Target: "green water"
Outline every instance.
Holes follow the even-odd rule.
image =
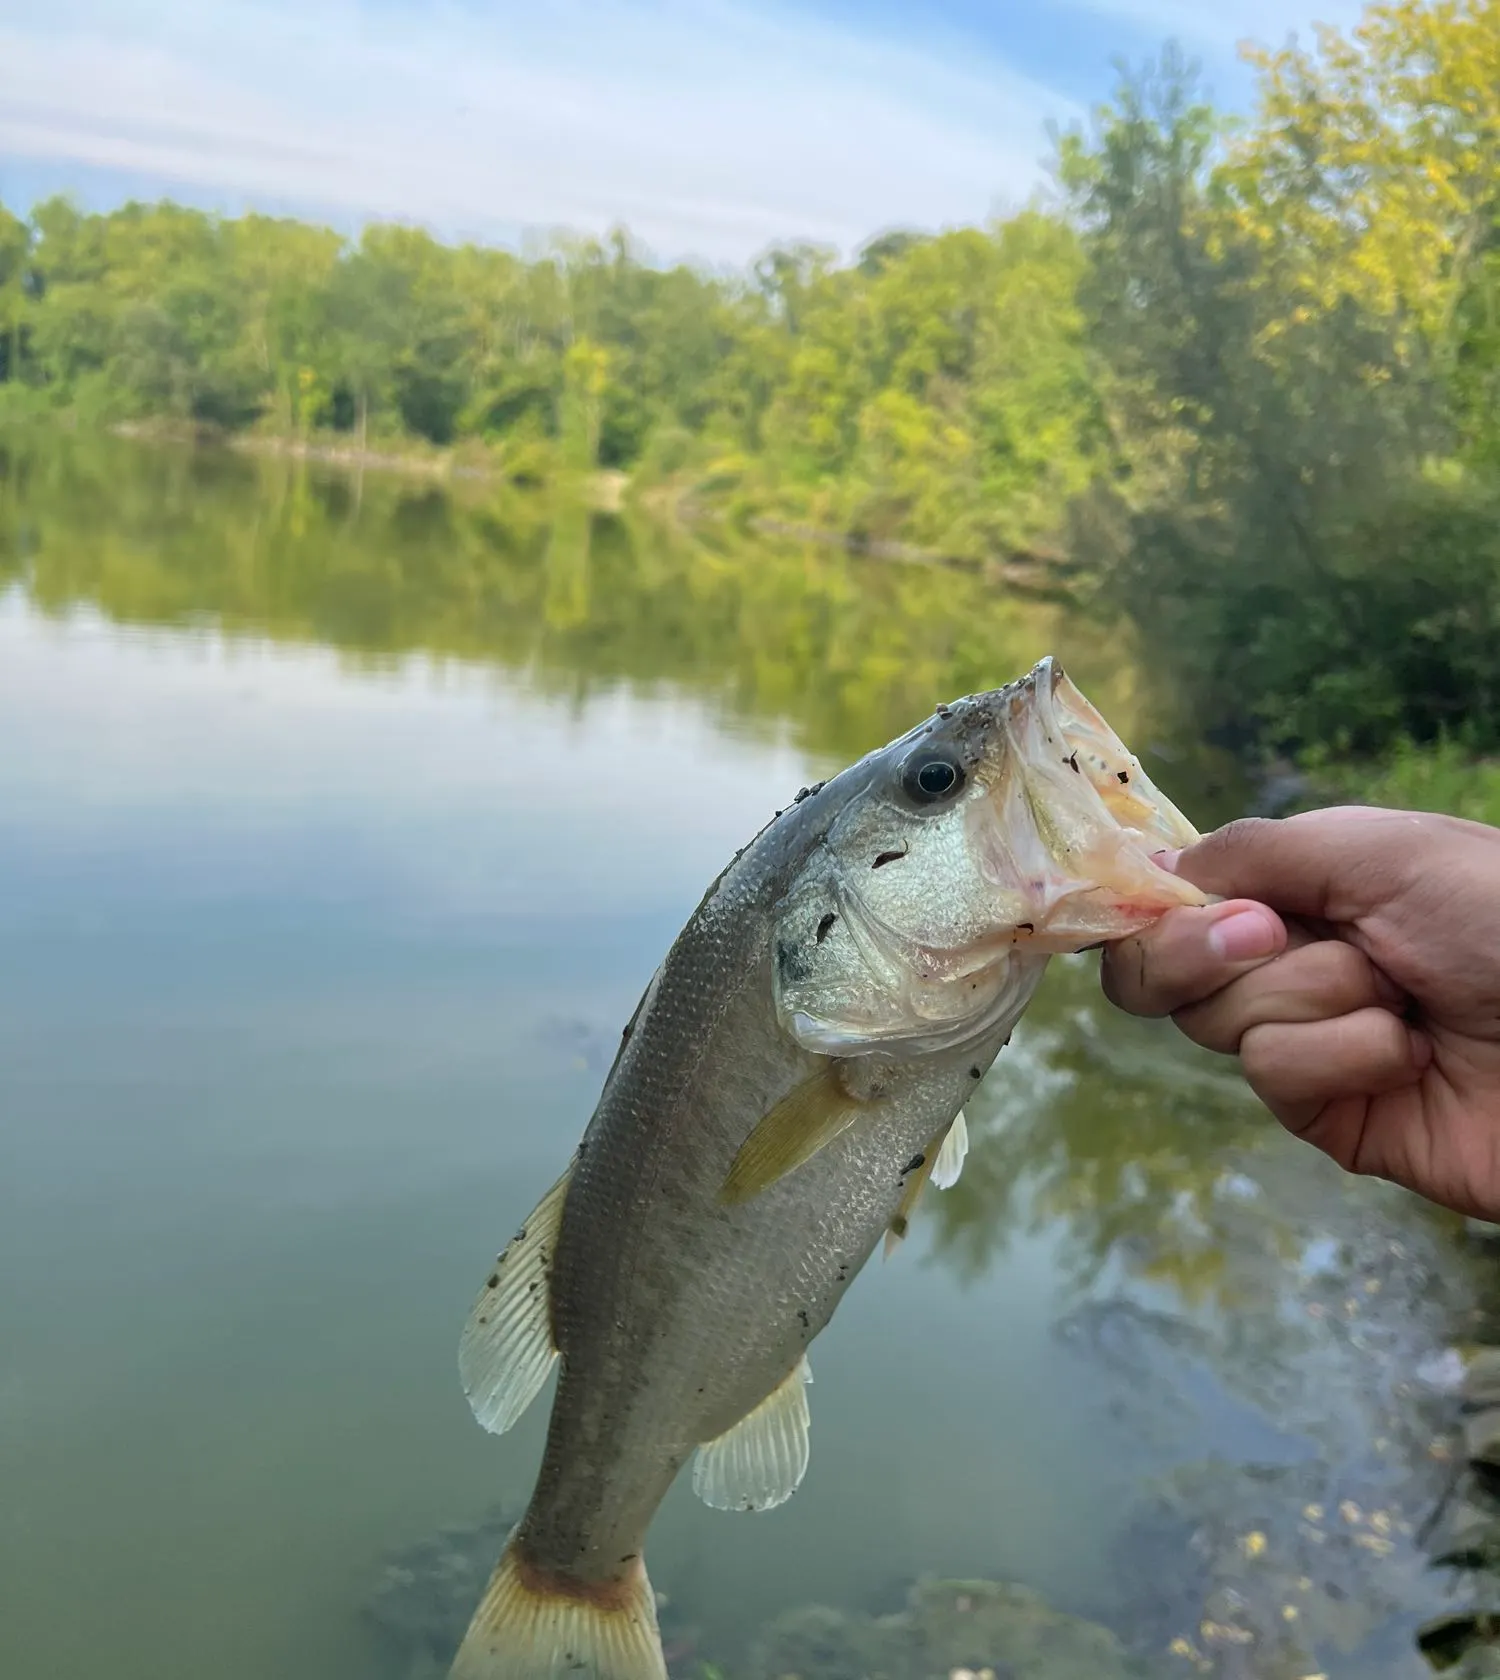
[[[386,1553],[527,1492],[546,1408],[497,1441],[472,1424],[455,1375],[456,1334],[489,1258],[555,1174],[588,1117],[613,1040],[665,946],[723,862],[799,786],[907,727],[945,697],[1005,680],[1054,651],[1200,823],[1233,810],[1235,791],[1108,618],[1006,593],[976,575],[669,530],[493,494],[112,443],[0,440],[0,1671],[7,1680],[333,1680],[390,1673],[393,1657],[359,1615]],[[1450,1231],[1410,1200],[1343,1183],[1263,1122],[1225,1067],[1106,1009],[1087,958],[1061,965],[970,1112],[975,1148],[962,1183],[928,1202],[903,1252],[870,1268],[814,1351],[812,1470],[792,1503],[760,1518],[710,1513],[676,1488],[651,1534],[652,1580],[698,1631],[699,1653],[736,1664],[767,1620],[806,1602],[878,1607],[918,1574],[990,1574],[1036,1586],[1063,1608],[1133,1625],[1146,1607],[1196,1626],[1181,1535],[1148,1559],[1150,1478],[1183,1464],[1299,1466],[1302,1483],[1420,1506],[1430,1465],[1422,1386],[1405,1369],[1450,1329],[1359,1285],[1371,1263],[1344,1234],[1376,1228],[1463,1271]],[[1407,1652],[1421,1566],[1398,1528],[1392,1579],[1352,1585],[1360,1674],[1423,1672]]]

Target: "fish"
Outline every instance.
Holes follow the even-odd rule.
[[[945,704],[905,735],[796,797],[722,870],[674,941],[626,1025],[595,1110],[566,1168],[494,1263],[460,1337],[459,1374],[475,1418],[492,1433],[509,1430],[558,1369],[543,1459],[529,1504],[507,1543],[450,1668],[451,1680],[663,1680],[666,1671],[643,1551],[654,1512],[689,1459],[696,1494],[723,1511],[770,1511],[792,1496],[810,1465],[809,1348],[880,1243],[898,1242],[926,1185],[952,1185],[968,1149],[964,1106],[1010,1037],[1051,959],[1141,930],[1172,907],[1210,901],[1154,859],[1199,837],[1051,656],[1014,683]]]

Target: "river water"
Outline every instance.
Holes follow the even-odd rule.
[[[546,1407],[498,1441],[473,1425],[455,1375],[456,1335],[490,1258],[556,1174],[586,1121],[619,1030],[666,945],[729,854],[799,787],[918,721],[939,700],[1006,680],[1053,651],[1202,826],[1234,810],[1236,792],[1109,617],[1004,590],[979,575],[650,525],[492,493],[107,442],[0,443],[0,1670],[8,1680],[341,1680],[396,1671],[362,1609],[391,1551],[526,1496]],[[976,1146],[960,1186],[928,1200],[900,1254],[871,1266],[815,1349],[813,1466],[797,1498],[772,1515],[727,1517],[674,1490],[651,1535],[651,1574],[706,1656],[735,1669],[770,1619],[809,1602],[878,1609],[918,1575],[988,1575],[1036,1587],[1062,1609],[1136,1631],[1152,1673],[1194,1672],[1168,1642],[1177,1624],[1201,1646],[1187,1531],[1210,1520],[1258,1534],[1340,1477],[1389,1508],[1393,1550],[1363,1555],[1392,1579],[1340,1589],[1360,1613],[1335,1642],[1360,1674],[1416,1675],[1411,1619],[1431,1605],[1410,1537],[1434,1453],[1411,1368],[1451,1327],[1379,1305],[1391,1251],[1462,1272],[1451,1228],[1407,1199],[1336,1177],[1264,1122],[1225,1066],[1102,1004],[1089,958],[1061,964],[969,1113]],[[1239,1473],[1293,1477],[1254,1530],[1226,1491]],[[1334,1660],[1312,1630],[1302,1673]],[[1174,1528],[1170,1498],[1207,1503]]]

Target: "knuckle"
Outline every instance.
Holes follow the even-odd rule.
[[[1248,1028],[1239,1039],[1238,1052],[1244,1073],[1249,1083],[1263,1098],[1284,1099],[1298,1095],[1298,1059],[1291,1053],[1284,1034],[1272,1023],[1260,1023]]]
[[[1405,1023],[1392,1013],[1382,1008],[1368,1008],[1351,1018],[1360,1022],[1361,1034],[1372,1069],[1386,1075],[1399,1074],[1407,1069],[1411,1059],[1409,1034]]]
[[[1327,993],[1331,998],[1343,999],[1353,996],[1362,996],[1370,990],[1372,969],[1369,959],[1355,947],[1341,940],[1329,939],[1305,947],[1289,960],[1289,968],[1295,961],[1296,977],[1304,990]]]
[[[1206,1048],[1228,1054],[1237,1053],[1242,1036],[1258,1019],[1257,1005],[1260,992],[1257,975],[1253,973],[1207,994],[1178,1000],[1179,1006],[1172,1011],[1173,1021],[1190,1039]]]
[[[1377,971],[1369,958],[1357,948],[1338,939],[1326,939],[1290,951],[1260,972],[1265,993],[1263,1018],[1313,1022],[1331,1020],[1378,1001]]]
[[[1206,1003],[1189,1006],[1173,1012],[1172,1021],[1186,1037],[1203,1048],[1220,1054],[1233,1055],[1238,1051],[1244,1027],[1221,999],[1213,999]]]
[[[1210,853],[1228,862],[1260,847],[1268,834],[1278,827],[1277,820],[1258,817],[1241,817],[1226,824],[1207,836],[1193,849],[1200,854]]]

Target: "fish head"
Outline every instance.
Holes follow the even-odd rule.
[[[829,785],[827,828],[785,901],[777,932],[776,989],[782,1021],[805,1046],[827,1053],[948,1048],[985,1035],[1022,1012],[1050,956],[1079,950],[1138,931],[1175,906],[1210,902],[1202,892],[1155,862],[1155,854],[1189,844],[1199,836],[1055,661],[1047,657],[1018,682],[944,706],[910,733],[867,758]]]

